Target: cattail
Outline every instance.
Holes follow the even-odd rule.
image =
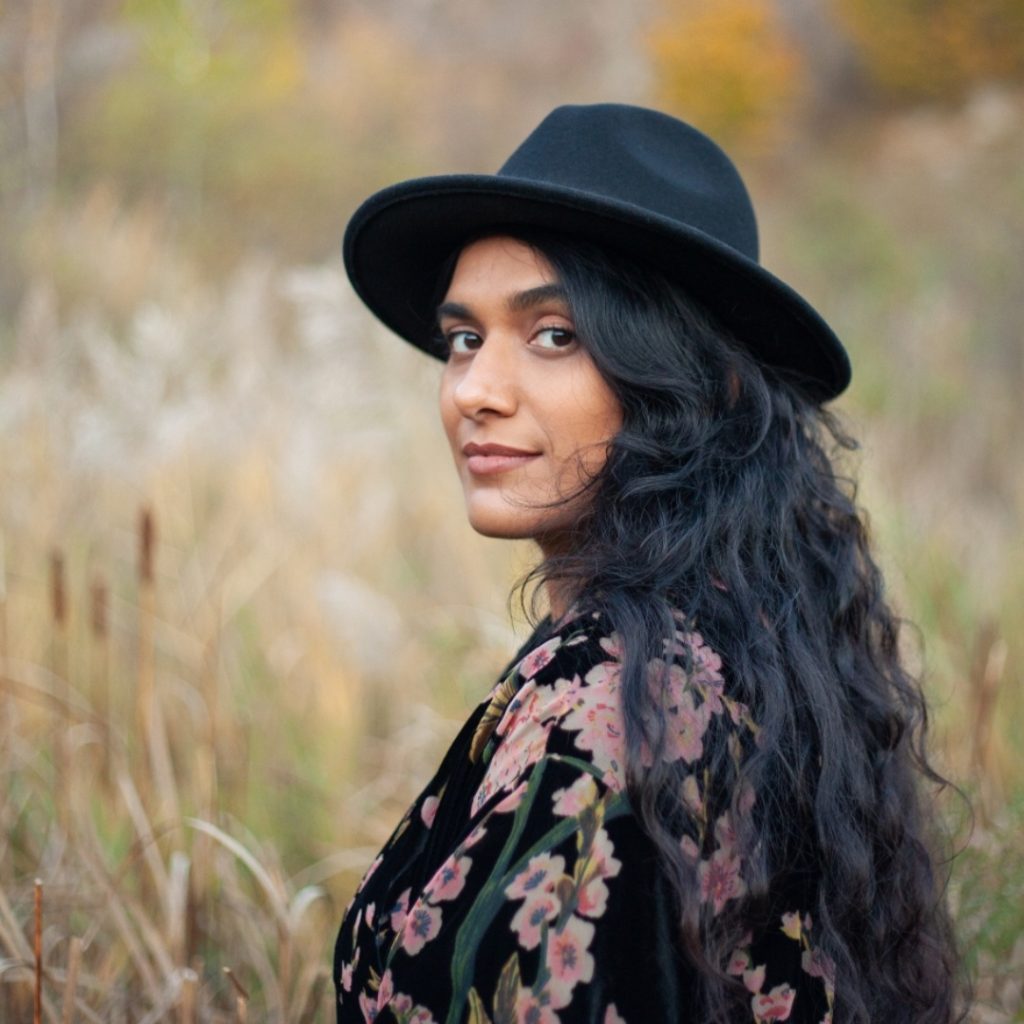
[[[54,742],[53,756],[54,764],[54,797],[58,823],[66,836],[70,830],[70,811],[71,801],[69,791],[71,780],[68,731],[70,700],[70,687],[68,675],[68,604],[64,555],[56,549],[51,553],[50,570],[51,617],[53,626],[52,663],[55,681],[59,720]]]
[[[155,543],[156,531],[154,513],[145,505],[139,513],[139,560],[138,564],[139,610],[138,713],[141,741],[148,752],[152,786],[157,802],[159,816],[166,822],[177,823],[180,819],[176,784],[168,737],[156,688],[155,633],[156,614],[155,559]]]
[[[143,506],[139,515],[139,558],[138,567],[140,583],[152,584],[154,580],[155,521],[152,509],[148,506]]]
[[[90,614],[89,618],[91,637],[91,694],[103,732],[101,773],[103,784],[108,790],[112,788],[113,778],[111,752],[113,737],[111,714],[109,666],[108,609],[109,596],[105,580],[98,575],[93,578],[90,588]]]
[[[138,629],[138,657],[137,714],[139,735],[144,748],[150,741],[154,680],[153,624],[155,612],[154,575],[154,546],[155,528],[151,509],[144,507],[139,515],[139,539],[137,573],[139,614]]]
[[[59,629],[65,628],[67,619],[67,606],[64,559],[62,553],[58,550],[54,550],[51,554],[51,608],[53,623]]]

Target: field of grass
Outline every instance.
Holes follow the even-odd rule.
[[[0,329],[0,1021],[31,1020],[38,976],[43,1021],[332,1021],[329,954],[341,909],[360,874],[514,646],[521,619],[507,614],[506,593],[531,556],[528,548],[481,539],[470,532],[434,410],[437,368],[375,326],[350,294],[339,265],[285,266],[254,250],[221,280],[208,280],[186,251],[167,244],[167,214],[154,206],[124,204],[100,185],[24,244],[36,247],[31,278]],[[936,759],[973,798],[975,822],[953,822],[960,853],[950,893],[977,992],[974,1022],[1024,1020],[1024,755],[1019,740],[1024,633],[1024,488],[1020,268],[1024,260],[1024,96],[986,93],[956,112],[895,115],[836,142],[812,162],[766,167],[754,190],[764,223],[766,263],[814,299],[850,344],[856,382],[839,406],[864,449],[854,464],[896,605],[920,630],[907,655],[919,661],[932,702]]]

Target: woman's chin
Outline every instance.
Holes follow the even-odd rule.
[[[484,502],[469,500],[467,504],[467,516],[470,526],[478,533],[484,536],[499,539],[528,539],[534,537],[543,527],[542,518],[526,509],[512,507],[504,502],[488,501]]]

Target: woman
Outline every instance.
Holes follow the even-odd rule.
[[[954,1018],[955,961],[921,785],[938,781],[923,754],[924,703],[919,687],[900,665],[896,628],[858,513],[830,463],[830,450],[853,446],[821,404],[845,389],[850,369],[841,343],[808,303],[758,265],[754,213],[737,171],[713,142],[675,119],[633,106],[559,107],[536,129],[496,175],[429,178],[399,184],[368,199],[350,221],[344,248],[349,278],[372,311],[407,340],[443,359],[440,408],[473,527],[488,536],[534,538],[543,557],[527,580],[541,584],[551,609],[462,730],[433,778],[369,869],[343,920],[334,958],[340,1021],[490,1022],[809,1021],[948,1021]]]

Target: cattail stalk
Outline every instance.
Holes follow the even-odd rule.
[[[141,740],[148,751],[152,786],[156,799],[158,816],[165,823],[177,823],[180,819],[176,787],[168,737],[156,688],[155,630],[156,616],[155,548],[156,536],[155,517],[148,506],[140,511],[139,528],[138,590],[139,598],[138,716]]]
[[[68,731],[70,708],[70,694],[68,648],[68,602],[64,556],[58,549],[51,552],[51,615],[53,628],[52,643],[52,667],[54,672],[59,719],[54,742],[54,798],[58,824],[65,835],[69,835],[71,826],[70,813],[71,801],[69,789],[72,784]]]
[[[33,1024],[42,1024],[42,927],[43,905],[43,883],[38,877],[35,881],[34,902],[34,964],[35,980],[34,995]]]
[[[109,668],[110,660],[108,618],[109,597],[106,583],[101,577],[95,576],[90,587],[91,677],[91,695],[102,730],[101,779],[105,790],[109,792],[113,789],[112,749],[114,737],[111,713],[110,676]]]

